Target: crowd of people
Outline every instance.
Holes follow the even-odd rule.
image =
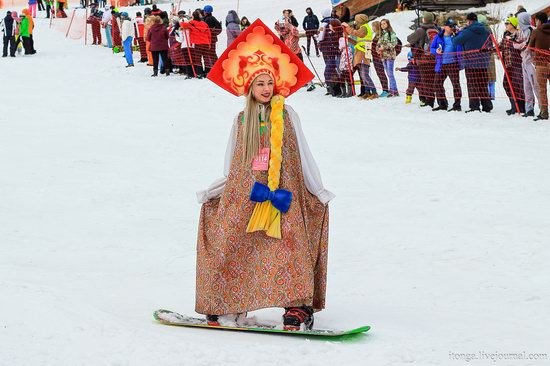
[[[285,9],[274,25],[274,29],[282,41],[302,60],[313,56],[311,50],[324,61],[324,83],[328,95],[340,98],[348,98],[355,95],[354,74],[358,75],[360,82],[358,97],[367,100],[400,96],[395,71],[408,73],[405,103],[411,103],[413,94],[418,93],[421,107],[430,107],[434,111],[462,111],[463,88],[460,75],[464,71],[468,96],[468,112],[492,112],[495,95],[496,62],[501,61],[505,71],[503,85],[511,104],[508,114],[513,115],[517,113],[540,120],[548,120],[547,83],[549,79],[549,63],[550,26],[546,13],[536,14],[534,27],[531,23],[532,16],[520,5],[516,14],[510,14],[505,23],[506,31],[497,43],[485,15],[473,13],[467,14],[466,23],[461,28],[458,19],[438,19],[432,12],[423,12],[419,27],[402,42],[394,30],[389,19],[371,21],[366,14],[357,14],[352,18],[349,9],[344,5],[323,11],[320,19],[308,6],[301,24],[303,32],[298,29],[300,25],[291,9]],[[139,51],[140,61],[153,68],[152,76],[180,74],[188,78],[205,78],[218,58],[217,51],[218,36],[225,30],[227,37],[227,48],[251,22],[232,9],[225,17],[225,28],[213,14],[213,6],[207,5],[188,14],[184,10],[168,12],[161,10],[154,4],[137,13],[134,19],[112,6],[100,11],[99,3],[91,3],[90,17],[86,21],[91,24],[93,44],[102,45],[102,37],[106,37],[106,46],[116,52],[124,51],[127,67],[134,67],[133,50]],[[30,3],[39,0],[29,0],[29,9],[25,9],[19,18],[16,12],[9,12],[1,23],[4,36],[4,56],[15,56],[16,49],[22,45],[26,54],[34,54],[32,10]],[[403,50],[407,51],[408,65],[399,67],[395,63],[397,57]],[[450,109],[444,84],[448,78],[452,85],[453,101]],[[308,91],[315,89],[315,85],[311,82],[306,86]],[[306,37],[306,47],[299,45],[302,37]],[[379,81],[380,90],[373,80],[376,75]],[[536,114],[535,109],[537,101],[540,113]]]
[[[434,111],[462,111],[462,89],[460,73],[464,70],[469,104],[467,112],[492,112],[495,97],[496,63],[500,57],[505,70],[503,84],[512,106],[507,112],[509,116],[520,112],[523,117],[535,117],[535,121],[548,119],[547,84],[549,80],[550,56],[550,27],[546,13],[542,12],[535,15],[535,25],[531,24],[532,16],[520,5],[516,14],[510,15],[505,23],[506,31],[501,41],[497,43],[485,15],[473,13],[467,14],[465,26],[460,27],[457,20],[448,18],[438,22],[435,15],[430,12],[424,12],[418,28],[406,37],[407,44],[402,43],[387,18],[371,22],[366,14],[356,14],[352,23],[349,18],[349,11],[345,7],[324,11],[318,33],[319,46],[325,65],[324,73],[328,94],[338,97],[351,97],[355,72],[359,75],[361,87],[358,97],[369,100],[385,97],[394,97],[399,95],[394,71],[409,73],[405,103],[411,103],[414,90],[418,92],[421,107],[430,107]],[[408,50],[408,64],[404,67],[395,67],[395,60],[404,47]],[[448,78],[452,84],[454,101],[450,109],[444,85]],[[373,65],[382,89],[379,94],[370,70]],[[536,114],[535,105],[537,101],[540,113]]]
[[[126,67],[134,67],[133,52],[134,48],[140,52],[140,61],[154,68],[151,76],[156,77],[159,73],[168,76],[173,73],[183,75],[187,78],[205,78],[218,58],[217,50],[218,37],[223,29],[223,25],[213,14],[214,10],[212,6],[207,5],[194,11],[189,15],[183,10],[171,12],[163,11],[154,4],[150,7],[145,8],[143,14],[137,11],[135,18],[131,19],[127,12],[120,12],[116,7],[110,7],[101,12],[97,3],[92,3],[91,12],[87,22],[91,24],[93,44],[102,45],[102,33],[106,39],[106,47],[113,48],[114,52],[124,51],[127,63]],[[227,33],[227,47],[231,44],[251,22],[245,17],[240,18],[235,11],[229,11],[225,20],[225,29]]]
[[[22,54],[24,49],[24,55],[32,55],[36,54],[33,37],[34,26],[34,22],[29,9],[23,9],[20,15],[14,11],[7,11],[6,16],[0,20],[0,30],[3,36],[3,48],[2,57],[16,57],[16,54]]]

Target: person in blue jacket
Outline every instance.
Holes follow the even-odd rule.
[[[438,107],[432,109],[432,111],[447,110],[448,106],[448,102],[445,93],[444,82],[448,77],[451,81],[453,88],[454,102],[453,107],[448,111],[461,111],[461,105],[462,91],[460,83],[460,71],[462,68],[462,53],[462,46],[453,44],[453,40],[457,25],[453,19],[448,19],[444,24],[444,28],[434,39],[431,44],[430,51],[436,58],[435,73],[436,71],[435,84],[435,88],[436,98],[438,102]]]
[[[467,15],[468,25],[452,39],[453,45],[461,45],[465,54],[463,59],[467,82],[467,86],[469,98],[469,110],[465,113],[476,111],[482,111],[490,113],[493,108],[488,86],[489,82],[488,72],[490,53],[487,49],[487,41],[489,37],[489,33],[483,25],[477,21],[477,16],[474,12]]]

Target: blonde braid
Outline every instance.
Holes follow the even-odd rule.
[[[270,157],[268,175],[268,187],[272,190],[279,188],[280,177],[280,173],[282,162],[282,145],[284,129],[283,109],[284,107],[284,97],[277,95],[272,98],[271,103],[272,108],[270,118],[271,123],[270,148]]]
[[[268,173],[268,186],[271,191],[275,190],[279,188],[280,178],[280,172],[282,164],[282,149],[284,129],[284,120],[283,116],[284,108],[284,97],[277,95],[272,98],[270,119],[271,123],[270,148],[270,157]],[[281,212],[273,206],[269,200],[261,203],[256,203],[255,207],[247,228],[247,232],[252,232],[264,230],[268,236],[280,239],[281,235],[280,223],[281,217]]]

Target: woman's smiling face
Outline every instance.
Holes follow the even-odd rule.
[[[274,89],[274,82],[272,78],[269,74],[260,74],[254,81],[252,87],[252,93],[255,99],[260,103],[264,104],[269,103],[273,95]]]

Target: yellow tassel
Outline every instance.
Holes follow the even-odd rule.
[[[272,191],[279,188],[280,178],[280,172],[282,164],[282,146],[284,130],[284,120],[283,116],[284,104],[285,98],[279,95],[275,95],[271,101],[271,111],[270,118],[271,122],[270,149],[270,157],[268,173],[268,186]],[[281,212],[274,207],[269,200],[261,203],[256,203],[255,207],[246,230],[248,232],[252,232],[264,230],[268,236],[280,239],[281,235],[280,223],[281,219]]]

